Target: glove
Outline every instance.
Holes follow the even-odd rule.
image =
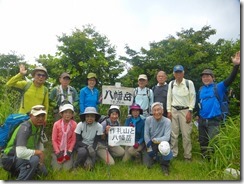
[[[147,153],[149,154],[148,155],[152,158],[156,156],[156,152],[152,151],[151,151]]]
[[[64,152],[63,151],[59,152],[57,155],[56,153],[57,161],[58,163],[62,163],[64,159],[64,155],[63,157]]]
[[[65,161],[66,160],[70,160],[72,152],[69,152],[68,150],[67,155],[64,156]]]
[[[133,145],[134,149],[137,149],[139,147],[139,143],[137,142]]]
[[[147,143],[147,147],[148,149],[151,145],[152,147],[152,141],[151,140]]]
[[[134,127],[134,124],[132,123],[129,124],[130,127]]]

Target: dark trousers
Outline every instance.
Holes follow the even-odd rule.
[[[209,156],[208,153],[208,152],[211,153],[213,152],[213,148],[209,146],[209,142],[218,134],[219,134],[219,126],[221,122],[221,119],[217,118],[209,119],[204,119],[200,118],[198,123],[199,140],[201,151],[201,152],[203,155],[204,156]]]

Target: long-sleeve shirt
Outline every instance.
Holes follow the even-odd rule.
[[[25,113],[30,112],[32,107],[36,105],[44,105],[47,113],[48,111],[49,106],[48,89],[43,85],[42,85],[39,87],[35,86],[33,81],[27,91],[22,95],[24,95],[21,101],[20,107],[19,109],[19,113]],[[22,74],[18,73],[18,74],[12,77],[6,84],[7,86],[12,87],[18,88],[22,90],[24,89],[28,82],[25,80],[23,80],[23,78]]]
[[[193,110],[195,106],[196,98],[196,94],[194,85],[192,81],[191,80],[187,80],[189,81],[189,90],[188,87],[186,85],[186,79],[183,78],[182,82],[179,84],[176,83],[176,81],[171,81],[169,84],[169,86],[167,96],[167,111],[170,112],[171,112],[172,106],[178,106],[189,107],[189,110]],[[170,87],[172,82],[174,82],[173,85],[173,89]]]
[[[84,113],[86,107],[95,107],[97,110],[98,112],[98,107],[96,106],[100,103],[99,100],[99,92],[97,88],[95,88],[91,89],[86,86],[87,87],[82,88],[80,91],[79,101],[80,111],[81,114]]]
[[[59,153],[60,151],[60,146],[63,134],[62,127],[62,119],[57,121],[56,121],[53,126],[52,135],[52,143],[55,154]],[[71,120],[70,123],[71,128],[67,134],[67,150],[71,150],[72,151],[75,145],[76,141],[76,135],[74,131],[75,131],[77,124],[74,120]],[[64,123],[64,131],[66,131],[68,127],[68,123]]]
[[[146,145],[150,140],[154,139],[158,142],[167,141],[169,142],[170,138],[171,128],[171,123],[170,119],[167,118],[163,116],[162,117],[158,122],[153,116],[150,116],[146,118],[145,123],[144,137]]]
[[[138,120],[137,120],[131,116],[132,117],[127,118],[125,124],[125,126],[130,126],[130,124],[133,124],[135,128],[135,141],[139,143],[140,144],[142,144],[144,141],[144,119],[143,119],[140,117],[138,117]]]

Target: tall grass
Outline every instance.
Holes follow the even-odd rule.
[[[229,118],[224,127],[220,129],[220,134],[213,139],[210,143],[211,146],[213,146],[215,151],[213,157],[210,162],[209,167],[210,172],[208,173],[211,175],[218,176],[221,178],[226,178],[226,173],[225,175],[223,171],[227,168],[232,168],[240,171],[241,164],[240,159],[241,154],[240,151],[241,151],[240,146],[241,141],[240,132],[241,132],[240,127],[240,115],[233,118]],[[232,175],[229,175],[228,179],[233,179]]]

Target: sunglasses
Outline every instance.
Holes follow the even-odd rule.
[[[36,74],[38,77],[46,77],[46,74],[41,74],[40,73]]]
[[[32,108],[32,110],[36,110],[37,111],[41,110],[45,110],[45,107],[34,107],[36,108]]]

